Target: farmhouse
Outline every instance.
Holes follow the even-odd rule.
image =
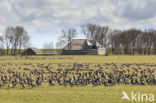
[[[65,55],[82,55],[91,54],[98,55],[96,54],[101,55],[105,55],[106,52],[104,51],[106,51],[104,47],[102,46],[97,42],[94,43],[93,41],[85,39],[74,39],[68,44],[66,45],[68,46],[64,46],[66,47],[62,50],[62,54]]]
[[[34,47],[31,47],[27,49],[24,53],[24,55],[42,55],[42,51],[41,51],[38,49]]]

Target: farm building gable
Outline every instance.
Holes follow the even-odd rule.
[[[86,45],[86,40],[84,39],[74,39],[63,49],[66,50],[80,50],[85,49]]]

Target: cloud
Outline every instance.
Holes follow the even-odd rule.
[[[32,39],[32,45],[36,46],[41,48],[43,43],[48,41],[52,41],[56,42],[58,38],[61,34],[62,29],[75,28],[79,30],[80,30],[79,26],[86,23],[92,23],[100,25],[108,25],[112,28],[123,29],[127,29],[133,27],[142,28],[140,29],[151,28],[155,28],[156,24],[156,16],[155,18],[156,12],[155,13],[156,5],[156,1],[154,0],[86,0],[32,0],[1,0],[0,7],[0,32],[4,32],[3,31],[6,26],[14,26],[18,25],[26,27],[25,28],[28,32]],[[35,41],[36,37],[38,39]]]
[[[156,7],[155,4],[156,6],[156,1],[152,0],[138,0],[135,2],[129,2],[129,4],[127,4],[124,11],[123,12],[122,16],[123,16],[131,20],[133,20],[137,21],[149,19],[155,17],[156,13],[155,11]]]

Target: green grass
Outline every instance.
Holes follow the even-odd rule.
[[[0,92],[0,103],[132,103],[126,100],[121,100],[122,95],[123,97],[122,92],[124,91],[129,94],[133,91],[136,93],[140,92],[143,93],[152,94],[156,95],[156,87],[154,86],[125,86],[119,85],[121,86],[105,87],[101,86],[95,87],[90,86],[84,87],[65,87],[59,86],[49,87],[43,87],[31,89],[7,89],[1,89]],[[143,103],[147,103],[145,102],[140,102]]]
[[[46,53],[46,51],[52,51],[56,53],[61,53],[63,51],[60,49],[39,49],[44,53]]]
[[[68,55],[70,56],[65,56],[61,55],[63,56],[59,55],[61,56],[29,56],[31,57],[40,58],[44,57],[43,58],[69,58],[69,57],[73,59],[57,59],[43,60],[37,59],[39,60],[12,60],[10,61],[6,60],[0,61],[2,63],[24,63],[22,62],[31,63],[113,63],[111,62],[116,63],[156,63],[156,56],[153,55],[149,56],[97,56],[93,55],[87,56],[88,55],[74,56],[74,55],[72,56]],[[9,56],[1,56],[4,57],[11,57]]]
[[[156,96],[156,86],[136,86],[126,85],[128,86],[123,85],[119,85],[111,87],[98,86],[96,87],[89,86],[81,87],[68,87],[58,86],[50,87],[46,85],[38,88],[28,89],[15,88],[7,89],[4,88],[0,89],[0,103],[133,103],[126,100],[121,100],[123,90],[127,93],[129,93],[132,91],[137,92],[153,94]],[[0,60],[0,63],[112,63],[110,62],[119,63],[156,63],[156,56],[51,56],[47,58],[73,57],[72,58],[74,59],[64,59],[44,60]],[[41,56],[32,56],[37,58],[41,58]],[[155,102],[152,103],[156,103],[156,99]],[[45,57],[47,56],[42,56]],[[142,102],[145,103],[147,102]]]

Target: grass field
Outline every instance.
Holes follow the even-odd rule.
[[[32,56],[30,57],[41,58],[54,58],[52,59],[46,59],[40,60],[42,59],[34,60],[10,60],[12,61],[6,60],[0,60],[0,63],[11,63],[9,62],[14,63],[156,63],[156,56],[152,55],[154,56],[96,56],[92,55],[90,56],[82,55],[80,56]],[[9,57],[7,56],[2,56],[2,58],[11,58],[9,55]],[[56,59],[58,58],[66,58],[64,59]],[[65,59],[67,58],[73,58],[71,59]],[[11,57],[13,58],[15,57]]]
[[[132,103],[132,101],[122,100],[121,99],[122,95],[123,96],[122,92],[124,91],[129,94],[133,91],[136,93],[140,92],[143,93],[150,94],[154,94],[156,97],[156,86],[146,86],[118,85],[110,87],[99,86],[95,87],[91,86],[77,87],[68,87],[58,86],[50,87],[45,84],[44,86],[38,87],[31,89],[27,89],[15,88],[11,89],[1,88],[0,91],[0,103]],[[52,56],[48,57],[42,56],[44,57],[38,56],[34,56],[34,57],[39,59],[33,60],[0,60],[0,63],[113,63],[156,63],[156,56]],[[51,59],[41,59],[39,58],[53,58]],[[69,58],[69,57],[73,59],[65,59],[65,58]],[[6,56],[2,58],[9,58]],[[59,58],[63,58],[64,59],[57,59]],[[139,102],[142,103],[147,103],[145,102]],[[156,101],[152,103],[156,103]]]

